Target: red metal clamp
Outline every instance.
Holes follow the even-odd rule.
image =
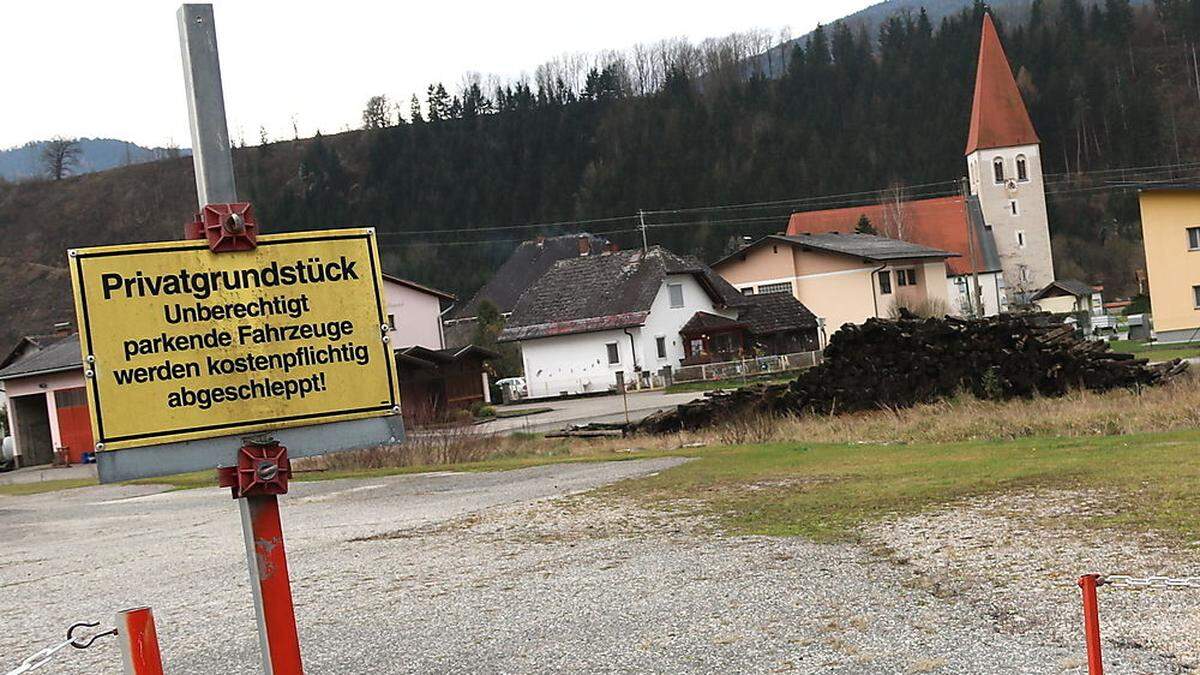
[[[196,216],[194,221],[185,225],[185,236],[189,239],[206,239],[212,252],[222,252],[252,250],[257,244],[258,225],[253,213],[251,204],[243,202],[228,204],[209,204]]]
[[[247,443],[238,452],[236,467],[218,467],[218,479],[220,487],[231,487],[234,499],[250,496],[287,494],[288,490],[288,481],[292,473],[286,448],[273,441]]]

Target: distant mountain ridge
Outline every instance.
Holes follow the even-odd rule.
[[[77,175],[166,158],[173,155],[184,156],[190,155],[190,150],[177,148],[145,147],[123,140],[107,138],[78,138],[81,151],[78,164],[72,170],[71,175]],[[28,142],[24,145],[0,151],[0,179],[14,182],[45,176],[41,160],[42,151],[48,140]]]

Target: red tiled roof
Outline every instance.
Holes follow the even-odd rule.
[[[1011,68],[990,15],[985,14],[977,70],[972,117],[966,151],[968,155],[980,149],[986,149],[1036,144],[1040,143],[1012,73]]]
[[[964,198],[959,196],[904,202],[900,204],[875,204],[837,209],[792,213],[786,234],[793,235],[827,233],[852,233],[864,214],[879,235],[894,238],[953,253],[961,256],[945,260],[951,275],[969,274],[973,271],[986,272],[980,246],[975,242],[974,251],[968,246],[969,218]],[[971,257],[973,251],[976,261],[973,267]]]

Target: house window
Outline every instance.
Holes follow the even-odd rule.
[[[395,330],[395,319],[393,314],[387,314],[387,323],[390,330]]]
[[[608,362],[611,365],[620,364],[620,357],[618,343],[614,342],[611,342],[606,344]]]
[[[1195,251],[1200,250],[1200,227],[1193,227],[1187,229],[1189,244],[1189,250]]]
[[[792,286],[790,282],[785,282],[783,283],[775,283],[762,285],[758,287],[758,294],[783,293],[792,293]]]
[[[667,358],[667,353],[665,337],[663,336],[658,336],[655,338],[656,344],[657,356],[659,359],[663,359]]]
[[[1198,309],[1200,309],[1200,286],[1193,286],[1194,306]]]
[[[740,289],[741,293],[746,296],[751,296],[755,294],[754,287],[751,286]]]
[[[908,285],[907,276],[905,273],[905,270],[896,270],[896,278],[897,286],[904,287]]]
[[[1020,280],[1023,284],[1029,282],[1029,274],[1028,267],[1024,265],[1020,265],[1019,272]]]
[[[684,301],[683,284],[668,284],[669,303],[671,308],[680,308],[684,307]]]
[[[1018,230],[1016,233],[1017,244],[1019,248],[1023,249],[1026,245],[1026,241],[1025,232],[1022,230]]]
[[[911,269],[904,270],[904,273],[907,277],[908,285],[913,286],[917,286],[917,279],[915,269]]]
[[[1014,199],[1009,201],[1009,206],[1010,212],[1012,216],[1019,216],[1019,208],[1018,201]]]
[[[998,157],[993,160],[994,180],[996,184],[1003,184],[1005,180],[1005,175],[1004,162],[1002,158]]]
[[[878,273],[880,291],[882,295],[888,295],[892,293],[891,275],[889,271],[882,271]]]
[[[1026,182],[1029,180],[1028,175],[1027,161],[1024,155],[1019,155],[1016,160],[1017,179],[1022,182]]]

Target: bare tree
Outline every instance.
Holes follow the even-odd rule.
[[[391,105],[385,95],[377,95],[371,97],[368,101],[362,113],[363,129],[378,129],[390,126],[391,118]]]
[[[69,139],[59,136],[44,143],[40,158],[43,169],[48,177],[56,181],[60,180],[69,175],[78,165],[80,156],[82,152],[78,139]]]

